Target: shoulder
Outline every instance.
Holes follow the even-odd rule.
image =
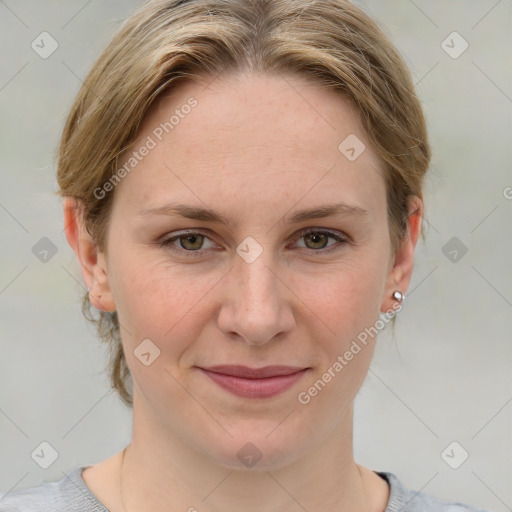
[[[456,501],[448,501],[417,491],[411,490],[405,487],[393,473],[387,472],[375,472],[389,483],[390,490],[390,494],[387,507],[384,512],[487,512],[485,511],[464,503]]]
[[[18,490],[0,494],[0,512],[109,512],[87,488],[81,476],[82,468],[78,466],[61,479],[53,482],[46,482],[36,487]]]

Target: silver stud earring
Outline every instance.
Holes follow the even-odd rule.
[[[398,291],[394,291],[393,296],[394,299],[401,303],[403,302],[405,298],[405,294],[404,294],[400,291],[396,290]]]

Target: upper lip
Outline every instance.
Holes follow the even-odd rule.
[[[201,368],[203,369],[212,372],[233,376],[245,378],[264,378],[290,375],[306,369],[307,368],[281,365],[275,365],[258,368],[254,368],[238,365],[218,365],[214,366]]]

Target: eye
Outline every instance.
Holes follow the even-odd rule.
[[[302,247],[309,249],[314,253],[318,253],[319,256],[328,253],[341,249],[341,246],[348,243],[348,239],[340,234],[329,231],[308,228],[299,233],[299,236],[294,239],[296,241],[304,239],[305,243]],[[162,247],[166,247],[173,251],[184,255],[193,257],[200,256],[209,248],[215,247],[213,244],[205,248],[204,245],[205,240],[210,240],[208,236],[199,232],[185,231],[163,239],[163,240],[157,243]],[[329,238],[339,243],[333,243],[327,246]]]
[[[186,256],[193,256],[195,255],[190,253],[201,253],[205,250],[202,247],[204,240],[210,240],[207,236],[201,233],[189,231],[191,232],[184,232],[167,238],[161,241],[159,245],[167,247],[172,250],[181,253],[185,252]]]
[[[316,230],[309,228],[307,231],[302,231],[297,240],[304,239],[306,248],[312,249],[314,253],[318,253],[320,255],[332,252],[341,249],[341,246],[348,242],[348,239],[334,232],[322,230]],[[337,243],[332,243],[331,245],[327,245],[328,238],[334,239]],[[325,247],[329,247],[324,250],[316,250],[319,249],[324,249]]]

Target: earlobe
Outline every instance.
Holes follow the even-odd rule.
[[[403,298],[408,288],[412,275],[414,263],[414,253],[417,242],[421,233],[421,223],[423,216],[423,203],[418,197],[412,196],[408,202],[407,233],[394,255],[394,260],[387,277],[384,293],[381,305],[381,311],[383,313],[396,309],[396,303],[400,302],[399,297],[395,292],[400,292]]]
[[[79,263],[85,284],[89,291],[89,297],[92,304],[97,309],[111,312],[116,310],[115,304],[110,287],[104,253],[100,251],[90,234],[87,230],[83,221],[81,205],[79,201],[75,198],[65,197],[63,207],[66,239],[76,255]]]

